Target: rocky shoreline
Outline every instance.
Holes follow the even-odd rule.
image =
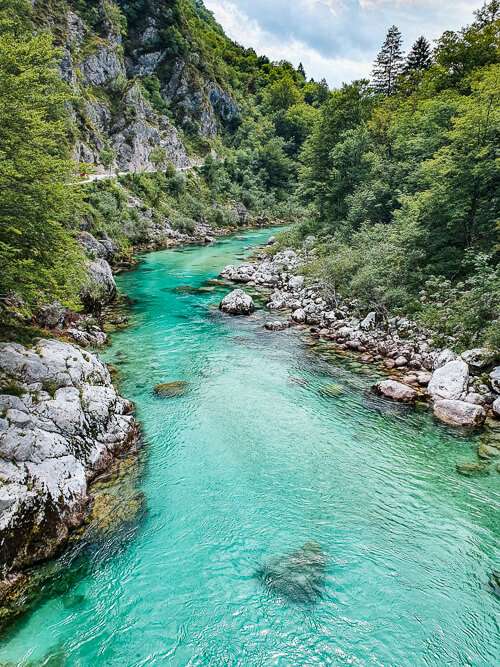
[[[258,253],[252,261],[237,266],[227,265],[219,276],[238,284],[266,290],[269,295],[267,307],[274,316],[263,325],[269,330],[278,331],[294,326],[307,330],[314,338],[331,342],[337,350],[356,353],[364,363],[376,363],[385,370],[389,378],[375,385],[373,391],[389,400],[411,403],[424,400],[432,408],[435,418],[448,425],[468,428],[485,426],[483,439],[478,452],[480,459],[488,462],[500,457],[500,366],[495,365],[496,358],[493,352],[484,348],[469,349],[459,355],[449,349],[441,349],[434,346],[431,333],[406,318],[394,317],[383,321],[374,310],[359,318],[352,303],[337,300],[320,282],[308,282],[301,273],[307,257],[291,249],[286,249],[271,255],[264,250]],[[253,311],[244,291],[239,289],[226,296],[220,308],[232,314],[241,314],[241,304],[246,304],[246,315]]]
[[[35,566],[53,557],[62,550],[77,529],[85,525],[94,510],[95,498],[91,484],[97,479],[113,476],[116,462],[125,456],[135,455],[140,442],[139,426],[133,415],[133,405],[118,394],[108,367],[94,354],[84,349],[102,347],[108,341],[104,328],[126,326],[127,318],[117,305],[117,290],[112,269],[117,247],[108,237],[98,239],[87,232],[80,232],[79,240],[88,258],[88,280],[82,291],[82,299],[89,312],[77,314],[55,302],[41,308],[34,323],[52,338],[38,338],[31,348],[14,342],[0,342],[0,625],[6,623],[26,606],[25,598]],[[203,225],[192,235],[165,232],[148,246],[136,248],[137,252],[213,242],[215,237],[230,234],[236,230],[214,230]]]
[[[86,522],[93,503],[91,484],[100,474],[109,471],[116,459],[135,451],[139,443],[139,427],[132,413],[133,405],[116,393],[107,366],[95,356],[76,346],[57,340],[39,340],[32,349],[16,343],[0,343],[0,607],[12,600],[16,590],[23,588],[31,566],[54,556],[67,543],[71,532]]]

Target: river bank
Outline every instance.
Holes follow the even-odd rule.
[[[361,663],[371,657],[387,664],[441,664],[467,653],[477,665],[489,665],[497,649],[494,621],[495,601],[488,584],[497,551],[494,476],[470,480],[456,474],[455,463],[471,461],[479,438],[436,425],[425,411],[383,401],[369,391],[374,381],[385,376],[378,369],[339,355],[326,340],[311,347],[309,330],[287,330],[277,334],[264,326],[274,319],[262,307],[246,318],[221,315],[217,306],[230,287],[213,279],[227,263],[244,260],[248,247],[264,243],[270,232],[265,230],[222,239],[217,243],[147,254],[136,270],[117,276],[118,289],[131,297],[130,326],[113,334],[111,346],[103,350],[104,359],[120,369],[120,392],[135,403],[149,453],[138,486],[147,510],[117,547],[110,533],[97,548],[85,553],[85,566],[67,564],[65,585],[43,598],[23,623],[13,626],[0,647],[0,660],[15,662],[57,659],[86,664],[157,664],[202,664],[225,656],[236,663],[242,655],[247,665],[267,664],[278,649],[288,664],[326,662],[339,653]],[[304,554],[310,561],[311,597],[302,603],[288,587],[267,586],[268,572],[289,573]],[[174,398],[161,398],[152,391],[158,383],[185,381],[188,391]]]
[[[268,321],[266,327],[277,332],[291,326],[305,326],[311,335],[322,340],[331,341],[336,350],[359,353],[362,363],[381,363],[392,379],[378,384],[374,389],[389,399],[410,403],[428,399],[437,418],[453,426],[473,427],[482,425],[487,418],[491,432],[490,457],[485,447],[480,453],[481,458],[496,458],[500,455],[498,438],[494,432],[500,416],[500,367],[495,365],[496,357],[494,352],[485,348],[474,348],[458,354],[449,349],[438,348],[433,343],[433,334],[405,318],[395,317],[385,320],[374,311],[366,313],[360,318],[353,304],[328,291],[328,286],[306,280],[302,274],[307,260],[307,250],[300,254],[290,248],[274,254],[270,252],[258,253],[253,262],[226,266],[219,275],[236,283],[272,290],[266,306],[273,313],[282,311],[286,316],[285,320]]]

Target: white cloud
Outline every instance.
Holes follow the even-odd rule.
[[[394,23],[399,26],[405,39],[405,48],[409,48],[418,36],[423,34],[430,40],[436,39],[445,29],[458,29],[472,20],[473,11],[482,5],[482,0],[204,0],[207,6],[232,39],[247,47],[251,47],[274,60],[286,59],[297,65],[302,62],[308,75],[318,80],[324,77],[332,87],[356,78],[369,76],[373,61],[384,39],[388,27]]]
[[[256,19],[252,19],[239,9],[232,0],[205,0],[205,4],[225,30],[229,37],[244,46],[254,48],[257,53],[265,55],[275,61],[288,60],[296,66],[302,62],[308,75],[318,80],[325,78],[331,86],[336,86],[346,81],[369,76],[371,68],[370,62],[340,56],[331,58],[326,57],[300,40],[294,39],[285,42],[279,37],[263,29]],[[337,4],[334,0],[308,0],[312,3],[321,3],[330,6]]]

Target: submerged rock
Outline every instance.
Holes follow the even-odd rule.
[[[319,389],[319,393],[326,397],[338,397],[344,394],[344,389],[342,385],[334,383],[329,383],[331,384],[324,385]]]
[[[154,388],[154,393],[158,396],[164,398],[170,398],[184,395],[188,391],[189,383],[186,381],[179,380],[163,383],[157,384]]]
[[[322,597],[325,583],[325,572],[327,559],[319,544],[314,541],[309,541],[296,551],[276,558],[270,561],[257,570],[256,575],[257,579],[272,593],[285,598],[294,603],[313,603]]]
[[[247,315],[253,312],[255,309],[254,303],[252,297],[240,289],[235,289],[224,297],[220,303],[219,308],[224,312],[234,315]]]
[[[373,387],[374,391],[383,396],[390,399],[402,402],[411,403],[415,401],[417,397],[417,392],[409,386],[397,381],[388,379],[380,382]]]
[[[441,421],[447,424],[455,426],[479,426],[485,421],[486,413],[482,406],[477,405],[458,400],[443,399],[435,402],[433,407],[435,416]]]
[[[474,463],[460,463],[456,464],[456,469],[459,474],[470,477],[483,476],[489,475],[489,464],[480,462]]]
[[[493,571],[489,579],[489,588],[493,594],[500,598],[500,571]]]
[[[264,327],[268,330],[273,331],[282,331],[286,329],[290,326],[288,322],[286,321],[277,320],[273,321],[270,321],[265,323]]]

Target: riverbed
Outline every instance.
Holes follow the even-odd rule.
[[[5,637],[0,646],[0,664],[42,664],[98,667],[151,665],[247,667],[333,665],[441,666],[452,665],[494,666],[500,654],[499,601],[488,588],[488,577],[498,565],[500,527],[498,474],[474,480],[458,476],[456,462],[475,460],[476,437],[436,424],[427,411],[391,405],[369,394],[377,372],[325,347],[315,347],[296,329],[273,333],[262,328],[268,314],[260,308],[251,318],[223,316],[216,307],[228,287],[210,284],[225,264],[242,261],[251,246],[264,242],[273,231],[268,229],[225,238],[210,246],[161,251],[145,255],[135,271],[118,276],[119,289],[133,299],[130,327],[116,334],[104,357],[120,369],[122,394],[135,402],[144,433],[145,466],[139,482],[145,509],[122,536],[87,552],[87,566],[62,593],[49,595]],[[320,552],[324,567],[311,595],[303,599],[285,586],[271,586],[258,573],[277,560],[284,563],[312,542]],[[187,393],[171,398],[157,397],[152,390],[157,383],[187,381]]]

